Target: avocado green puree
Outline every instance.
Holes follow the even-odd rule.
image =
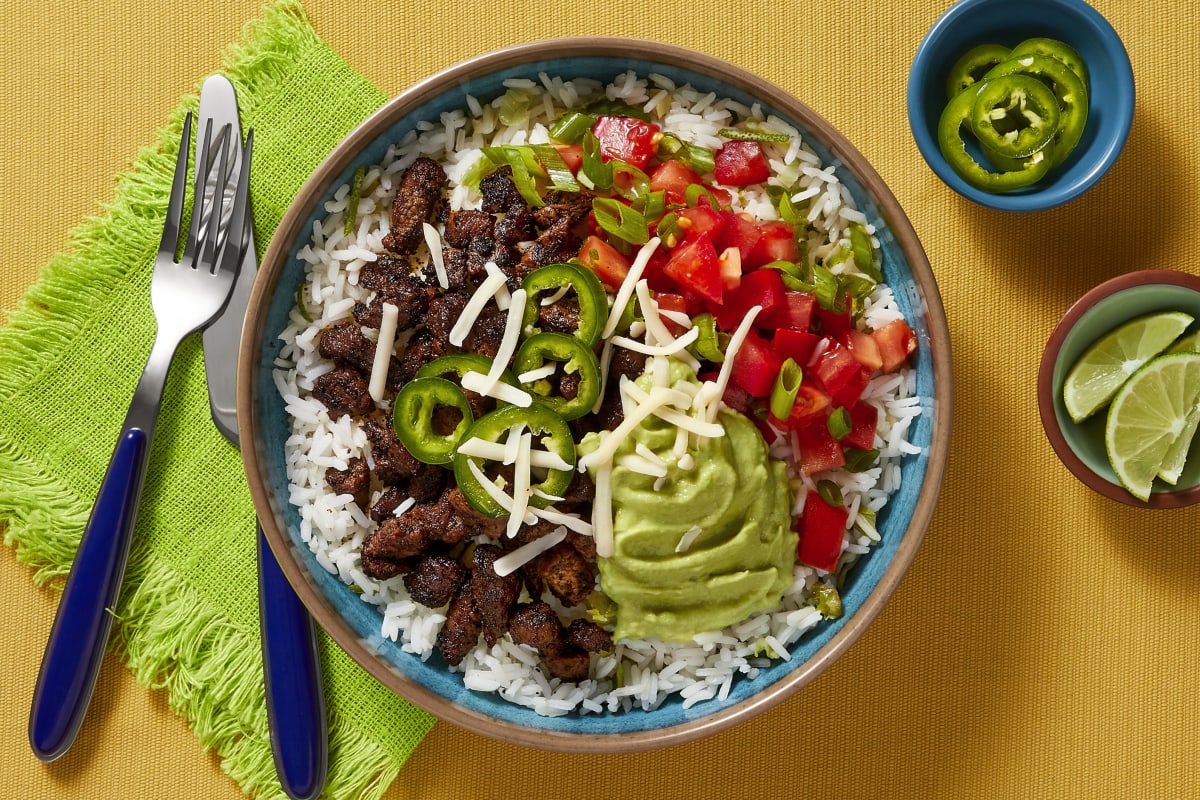
[[[726,432],[724,437],[699,439],[699,446],[690,450],[691,469],[681,469],[673,451],[677,428],[651,415],[620,446],[614,461],[611,484],[614,527],[614,554],[598,561],[601,589],[616,605],[616,639],[657,638],[667,641],[689,641],[698,633],[717,630],[776,605],[791,584],[798,536],[791,529],[791,495],[784,463],[769,458],[766,445],[753,423],[739,413],[723,409],[717,417]],[[665,461],[669,475],[657,491],[654,478],[621,466],[621,457],[632,453],[640,442]],[[684,552],[675,552],[683,536],[695,526],[701,530]],[[593,433],[580,444],[580,452],[591,452],[598,444]]]

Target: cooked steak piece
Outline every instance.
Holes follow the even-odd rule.
[[[489,646],[493,646],[508,628],[509,617],[520,594],[522,579],[515,573],[500,577],[494,570],[493,565],[496,559],[503,555],[503,550],[493,545],[483,544],[476,547],[472,562],[471,589],[481,619],[483,636]]]
[[[540,651],[559,639],[564,633],[559,617],[550,605],[541,600],[536,600],[519,606],[510,616],[509,631],[514,642],[531,646]]]
[[[481,620],[468,582],[463,583],[455,593],[449,605],[444,623],[436,638],[437,647],[443,659],[451,666],[457,665],[476,644],[481,631]]]
[[[346,415],[357,417],[370,413],[374,408],[374,402],[370,395],[368,381],[359,371],[352,368],[342,367],[319,376],[314,382],[313,397],[326,406],[331,418],[336,419]]]
[[[416,474],[422,464],[404,448],[390,423],[371,418],[364,421],[362,428],[370,445],[375,474],[384,485],[396,485]]]
[[[331,467],[327,468],[324,474],[324,478],[326,482],[334,492],[340,495],[351,495],[360,508],[366,509],[369,499],[371,476],[369,468],[365,460],[359,457],[349,459],[347,469],[341,470]]]
[[[443,186],[446,180],[445,171],[439,163],[427,157],[419,157],[405,170],[399,182],[391,210],[390,229],[383,239],[383,247],[396,254],[410,254],[415,252],[424,240],[423,225],[434,218],[440,204]]]
[[[437,554],[428,554],[421,558],[415,569],[404,575],[404,584],[413,600],[428,607],[437,608],[447,604],[468,576],[468,570],[458,562],[448,556]]]
[[[542,658],[542,662],[551,676],[566,682],[577,682],[585,680],[588,676],[590,668],[590,654],[584,650],[560,640],[556,640],[539,652]]]
[[[611,634],[595,623],[584,619],[575,619],[568,626],[562,638],[565,643],[576,646],[585,651],[595,653],[609,652],[613,649],[614,643]]]
[[[318,352],[322,357],[332,360],[340,366],[352,367],[367,375],[371,372],[374,359],[375,345],[362,332],[357,322],[345,321],[330,325],[321,332],[318,344]]]

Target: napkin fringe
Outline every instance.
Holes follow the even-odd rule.
[[[34,569],[33,578],[36,585],[43,586],[68,573],[89,513],[86,505],[73,495],[62,490],[60,484],[46,476],[12,446],[5,442],[0,445],[0,524],[3,528],[5,546],[15,548],[16,560]]]
[[[262,666],[258,634],[232,622],[212,606],[194,588],[161,562],[150,562],[134,592],[121,603],[120,641],[137,682],[149,688],[166,689],[171,709],[188,721],[202,746],[219,754],[223,771],[253,797],[282,797],[268,739],[257,732],[267,730],[262,693]],[[330,721],[330,769],[326,798],[352,797],[378,800],[399,772],[397,767],[384,751],[356,733],[349,721],[332,717]]]

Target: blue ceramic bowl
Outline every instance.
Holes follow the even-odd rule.
[[[1009,211],[1036,211],[1056,207],[1081,195],[1108,171],[1124,147],[1133,118],[1135,91],[1130,61],[1118,34],[1096,10],[1081,0],[959,0],[940,16],[919,45],[910,72],[907,90],[907,106],[910,125],[919,151],[936,174],[953,190],[982,206]],[[945,83],[953,64],[968,50],[980,44],[993,43],[1011,47],[1030,37],[1047,37],[1063,41],[1079,52],[1088,67],[1090,83],[1088,120],[1082,138],[1070,157],[1035,186],[1004,194],[994,194],[972,187],[957,174],[942,154],[937,141],[938,120],[947,103]]]
[[[1174,486],[1156,480],[1148,501],[1140,501],[1121,486],[1107,458],[1104,444],[1105,416],[1102,412],[1076,424],[1067,412],[1062,397],[1063,383],[1072,366],[1090,345],[1105,334],[1134,318],[1161,311],[1182,311],[1200,320],[1200,277],[1175,270],[1144,270],[1118,276],[1093,288],[1072,305],[1055,328],[1044,351],[1038,378],[1039,411],[1044,430],[1060,460],[1084,484],[1107,498],[1138,507],[1169,508],[1188,506],[1200,501],[1200,436],[1196,440],[1183,473]]]
[[[775,704],[808,682],[850,647],[889,598],[913,558],[932,515],[946,463],[950,429],[951,385],[949,339],[940,298],[928,261],[907,218],[876,172],[828,123],[784,91],[725,62],[687,50],[644,41],[587,38],[534,43],[503,50],[462,63],[410,88],[368,119],[339,146],[309,180],[274,234],[255,283],[240,355],[238,404],[245,463],[255,503],[273,552],[314,618],[347,653],[388,687],[437,716],[488,736],[541,748],[585,752],[640,750],[690,740],[719,730]],[[499,94],[506,77],[537,77],[538,73],[608,80],[631,68],[642,74],[652,71],[747,102],[754,100],[793,122],[828,165],[836,165],[842,180],[878,230],[885,274],[920,341],[914,364],[924,411],[911,434],[924,451],[902,463],[903,487],[877,520],[884,540],[851,573],[843,592],[845,615],[823,625],[795,645],[790,659],[763,671],[756,679],[739,681],[726,701],[702,703],[685,710],[676,699],[653,711],[548,718],[490,695],[466,691],[459,675],[448,672],[436,654],[426,664],[380,636],[380,614],[318,565],[300,537],[298,513],[289,504],[283,451],[289,422],[271,376],[282,330],[304,272],[295,256],[334,190],[350,181],[356,166],[381,162],[388,146],[423,120],[437,120],[443,110],[465,108],[467,93],[487,101]]]

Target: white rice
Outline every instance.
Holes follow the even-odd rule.
[[[449,178],[452,208],[477,208],[481,199],[460,181],[486,145],[547,142],[549,125],[561,110],[603,96],[624,100],[663,116],[663,128],[714,150],[720,145],[719,129],[751,116],[764,128],[791,135],[790,143],[765,145],[774,173],[797,176],[794,198],[811,201],[809,254],[820,259],[847,245],[852,222],[870,227],[831,165],[826,167],[791,125],[752,107],[676,85],[662,74],[639,77],[630,71],[606,86],[591,80],[566,81],[543,74],[536,80],[512,80],[506,86],[532,95],[527,118],[518,125],[503,126],[499,118],[500,97],[488,104],[469,96],[466,111],[444,112],[437,124],[424,122],[389,149],[383,164],[366,169],[352,235],[344,235],[349,186],[341,187],[325,205],[326,218],[314,223],[310,241],[298,253],[308,276],[301,295],[312,321],[295,309],[280,337],[284,344],[273,378],[291,418],[291,435],[286,442],[289,500],[300,512],[300,534],[321,565],[380,611],[380,634],[424,661],[432,654],[445,609],[431,609],[411,600],[400,577],[378,582],[362,574],[359,549],[373,525],[349,495],[336,495],[323,480],[326,467],[344,468],[352,456],[370,457],[365,435],[347,417],[335,422],[311,393],[315,379],[334,367],[316,352],[321,329],[350,318],[355,302],[368,300],[369,293],[358,285],[359,269],[376,258],[388,229],[391,194],[398,174],[422,154],[443,161]],[[789,649],[823,620],[812,604],[812,587],[825,576],[797,563],[791,587],[777,608],[681,645],[654,640],[618,641],[612,654],[593,657],[592,678],[574,685],[545,677],[535,652],[504,637],[492,648],[481,641],[459,666],[466,688],[492,693],[548,716],[654,709],[675,694],[685,707],[727,697],[736,679],[752,679],[777,659],[790,659]],[[835,471],[818,475],[838,485],[850,510],[840,569],[850,564],[881,539],[872,520],[900,485],[902,458],[920,451],[907,436],[922,407],[911,368],[872,379],[863,397],[880,411],[875,441],[880,463],[861,473]],[[863,322],[874,329],[902,316],[889,287],[880,284],[865,305]],[[763,193],[733,192],[735,208],[767,220],[778,215]],[[816,483],[792,469],[797,514]],[[771,454],[789,461],[789,436],[780,436]],[[545,598],[565,617],[583,614],[579,609],[564,609],[548,594]]]

